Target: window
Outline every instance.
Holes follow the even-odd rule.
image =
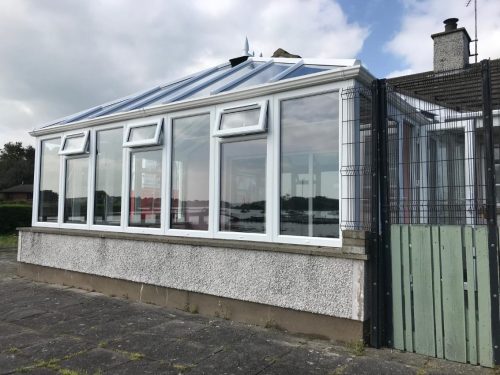
[[[265,218],[266,196],[266,156],[267,138],[246,140],[232,142],[226,142],[221,144],[221,178],[219,231],[265,233],[266,222]]]
[[[88,172],[88,157],[80,157],[78,158],[67,158],[65,162],[65,180],[64,223],[72,223],[85,224],[87,221],[87,194]]]
[[[67,135],[63,137],[61,149],[59,153],[61,155],[66,155],[81,154],[87,152],[88,144],[88,140],[89,132],[85,131],[79,133]]]
[[[210,114],[204,114],[195,116],[173,119],[172,132],[172,169],[170,227],[176,229],[208,230],[209,198],[209,175],[210,153]]]
[[[103,225],[120,225],[121,212],[122,166],[122,148],[123,128],[105,130],[96,132],[95,190],[94,207],[94,224]]]
[[[329,93],[319,95],[281,101],[281,135],[280,218],[280,235],[339,238],[339,132],[338,93]]]
[[[161,134],[163,122],[163,118],[159,120],[150,122],[128,125],[126,129],[126,134],[125,141],[123,144],[124,147],[135,147],[152,145],[156,145],[160,144],[161,140]]]
[[[144,150],[132,152],[130,158],[130,180],[129,203],[129,226],[144,227],[159,228],[161,224],[161,203],[162,159],[162,149],[156,149],[154,150]]]
[[[58,153],[60,148],[60,138],[45,140],[41,142],[40,174],[39,185],[38,208],[38,222],[57,222],[58,218],[59,179],[60,166]]]
[[[266,131],[267,121],[267,101],[261,101],[263,102],[242,107],[227,108],[219,111],[217,118],[217,127],[214,133],[214,135],[221,137],[228,136],[261,133]]]

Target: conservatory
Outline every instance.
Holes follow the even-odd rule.
[[[341,201],[342,194],[351,194],[348,180],[344,187],[339,172],[342,160],[353,157],[341,147],[352,134],[342,134],[342,112],[358,110],[355,105],[343,106],[340,94],[343,89],[372,82],[373,77],[357,60],[325,60],[294,58],[256,58],[246,53],[242,57],[167,84],[80,112],[36,129],[31,133],[36,139],[36,163],[32,228],[21,228],[19,250],[20,274],[39,280],[67,284],[162,305],[264,325],[272,323],[289,330],[347,340],[362,338],[367,317],[365,293],[366,269],[365,232],[342,229],[342,210],[351,211],[357,208]]]

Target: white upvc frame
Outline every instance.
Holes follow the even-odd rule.
[[[45,227],[59,227],[62,218],[62,214],[60,206],[62,192],[61,191],[61,180],[63,171],[61,167],[62,163],[61,157],[59,157],[59,173],[58,190],[59,188],[58,197],[58,216],[56,222],[50,222],[38,221],[39,199],[41,170],[42,152],[42,142],[45,141],[59,139],[61,142],[63,135],[61,134],[52,134],[37,138],[35,145],[35,161],[33,194],[32,215],[32,226]]]
[[[90,229],[102,231],[123,231],[124,227],[124,216],[126,216],[124,209],[125,170],[126,168],[125,161],[127,149],[122,146],[125,134],[126,124],[124,123],[113,123],[92,130],[90,137],[91,141],[90,145],[91,171],[90,175],[91,183],[91,190],[89,194],[89,205],[91,209],[90,216]],[[94,220],[95,212],[96,176],[97,171],[96,167],[97,159],[97,133],[103,131],[114,130],[117,129],[122,129],[122,141],[120,144],[122,151],[122,164],[121,193],[121,200],[120,225],[109,225],[95,224]]]
[[[268,111],[268,100],[266,99],[248,103],[244,105],[230,106],[220,106],[217,110],[216,121],[213,133],[213,136],[218,137],[223,137],[261,133],[265,133],[267,129],[268,117],[267,113]],[[249,126],[242,126],[237,128],[225,129],[221,129],[223,115],[226,114],[241,112],[249,110],[257,109],[260,108],[259,120],[257,124]]]
[[[165,226],[166,204],[167,197],[166,194],[166,176],[165,169],[167,161],[167,149],[165,139],[165,132],[160,132],[164,121],[164,115],[128,122],[126,125],[124,143],[128,139],[130,128],[147,125],[157,124],[157,128],[155,136],[158,140],[153,144],[148,143],[141,146],[137,144],[128,147],[124,145],[124,152],[122,176],[123,185],[122,194],[122,220],[121,231],[133,233],[155,234],[160,235],[165,234]],[[161,199],[160,227],[148,227],[130,226],[129,221],[130,214],[129,211],[130,206],[131,168],[131,155],[134,153],[155,150],[161,150],[161,191],[160,195]],[[162,135],[163,139],[159,136]]]
[[[92,172],[91,159],[88,154],[80,154],[76,155],[61,155],[61,161],[60,186],[61,192],[59,195],[59,223],[61,228],[75,229],[90,228],[90,218],[91,208],[89,204],[90,199],[89,196],[91,193],[91,179],[90,177]],[[86,211],[87,218],[85,223],[70,223],[64,222],[64,213],[66,194],[67,161],[74,159],[87,159],[87,213]]]
[[[222,104],[206,106],[158,115],[143,119],[110,123],[92,128],[90,135],[88,217],[87,224],[78,224],[62,223],[65,187],[65,156],[60,158],[60,185],[58,223],[37,223],[38,191],[34,190],[34,226],[70,228],[84,228],[114,232],[143,233],[158,235],[256,241],[339,247],[342,242],[341,220],[342,216],[342,182],[340,172],[343,155],[341,146],[342,140],[342,101],[340,95],[341,89],[350,87],[354,84],[354,80],[345,80],[276,94],[254,97]],[[339,132],[338,136],[339,148],[339,238],[288,236],[279,234],[280,221],[280,104],[282,100],[311,96],[330,92],[339,92]],[[209,231],[170,229],[170,211],[172,148],[172,125],[174,119],[210,113],[209,220]],[[266,234],[219,231],[220,187],[220,148],[223,143],[241,141],[252,139],[267,139],[266,172]],[[136,145],[123,148],[122,169],[122,193],[121,226],[95,225],[94,218],[96,143],[96,132],[123,127],[125,141],[131,127],[139,126],[147,124],[162,124],[164,132],[160,132],[158,126],[158,144],[140,147]],[[148,150],[162,150],[161,213],[161,223],[159,228],[137,227],[129,226],[129,203],[131,169],[130,162],[132,153]],[[214,136],[220,121],[218,115],[225,109],[241,109],[257,103],[265,103],[268,111],[260,111],[267,115],[267,132],[258,134],[239,134],[232,137],[222,137]],[[52,134],[41,137],[37,141],[36,172],[39,177],[40,159],[40,141],[58,137]],[[40,178],[36,176],[38,189]]]
[[[214,194],[214,166],[212,162],[214,155],[214,147],[215,143],[212,140],[212,125],[215,121],[215,111],[214,107],[205,107],[187,111],[175,112],[167,115],[165,137],[166,135],[165,159],[166,161],[164,169],[166,191],[165,200],[166,198],[165,227],[165,234],[171,236],[177,236],[203,238],[213,238],[214,228],[214,224],[212,219],[214,211],[215,203],[213,198]],[[210,144],[209,151],[209,174],[208,199],[209,203],[208,230],[175,229],[170,227],[171,223],[170,217],[172,189],[172,175],[173,145],[174,141],[173,136],[173,122],[177,119],[192,117],[209,114],[210,123],[209,140]]]
[[[139,147],[159,145],[160,141],[160,137],[164,121],[163,117],[160,118],[142,119],[135,121],[129,122],[126,126],[125,137],[123,141],[123,147]],[[153,138],[135,141],[129,141],[129,138],[133,129],[144,127],[152,127],[155,126],[155,133]]]
[[[65,134],[62,138],[61,144],[59,152],[59,155],[72,155],[83,154],[88,152],[89,132],[88,130],[78,132]],[[83,138],[81,147],[73,150],[65,150],[66,143],[68,139],[72,139],[73,138]]]
[[[318,87],[314,87],[292,91],[276,95],[273,101],[274,113],[273,118],[274,144],[275,155],[273,163],[273,182],[272,186],[273,190],[272,196],[274,197],[273,206],[273,235],[272,242],[306,245],[342,247],[342,212],[343,208],[342,199],[342,184],[341,167],[343,162],[342,141],[343,137],[342,116],[343,110],[341,94],[342,90],[352,87],[356,83],[352,80],[346,80],[325,85]],[[281,107],[281,102],[287,100],[296,99],[330,93],[338,93],[338,149],[339,154],[338,167],[338,173],[339,189],[338,193],[339,201],[339,238],[314,237],[286,235],[280,234],[280,207],[281,181]]]

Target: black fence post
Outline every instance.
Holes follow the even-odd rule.
[[[481,65],[482,89],[483,119],[485,154],[486,197],[489,256],[490,275],[491,301],[492,331],[493,357],[495,364],[500,364],[500,315],[499,292],[499,280],[498,233],[496,205],[495,176],[493,130],[492,104],[491,89],[491,76],[489,60],[482,60]]]
[[[378,348],[388,343],[387,329],[390,325],[387,306],[388,291],[386,285],[388,274],[386,270],[387,265],[386,260],[388,251],[387,236],[388,218],[385,211],[387,200],[388,187],[387,148],[387,97],[385,80],[375,80],[372,84],[372,169],[371,227],[372,231],[371,241],[372,249],[370,257],[371,300],[370,343],[372,347]]]

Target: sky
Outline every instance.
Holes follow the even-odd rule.
[[[376,76],[380,78],[431,70],[433,49],[431,34],[444,30],[442,20],[452,17],[460,18],[459,27],[464,25],[474,39],[474,1],[466,8],[467,0],[170,0],[98,0],[88,1],[66,0],[1,0],[0,5],[0,146],[10,141],[21,141],[25,144],[35,144],[28,131],[53,120],[169,81],[240,56],[245,37],[249,39],[251,50],[268,58],[279,47],[303,57],[330,58],[358,58]],[[478,0],[478,19],[479,59],[500,57],[500,0]]]

